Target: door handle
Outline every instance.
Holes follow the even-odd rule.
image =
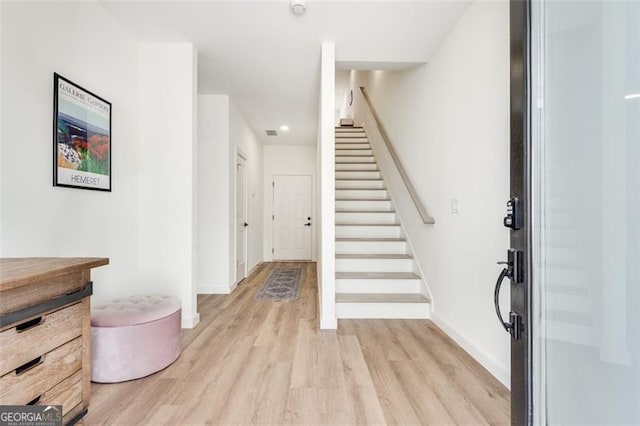
[[[310,221],[309,223],[304,224],[304,226],[311,226],[311,225]]]
[[[523,275],[522,252],[511,248],[508,252],[508,261],[496,262],[505,266],[500,273],[496,282],[494,290],[494,308],[500,323],[507,332],[516,340],[520,340],[523,327],[521,315],[513,311],[509,312],[509,322],[504,321],[501,312],[499,304],[499,296],[502,284],[505,278],[508,278],[516,284],[523,282]]]
[[[248,227],[249,225],[249,224],[245,222],[244,225],[244,227]]]
[[[499,296],[502,284],[505,278],[509,277],[509,271],[508,266],[507,268],[503,268],[499,275],[495,285],[494,292],[494,306],[496,314],[500,323],[507,332],[511,334],[511,330],[513,326],[513,324],[504,321],[501,312],[499,304]],[[508,263],[506,262],[497,262],[500,263]]]

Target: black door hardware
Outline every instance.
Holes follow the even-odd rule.
[[[249,225],[249,224],[245,222],[244,225],[244,227],[248,227]]]
[[[507,213],[503,220],[504,226],[509,228],[513,230],[518,230],[522,228],[523,222],[523,215],[521,202],[516,196],[507,202]]]
[[[512,310],[509,314],[509,322],[504,322],[499,305],[499,296],[502,284],[505,278],[509,279],[515,284],[522,283],[524,277],[522,259],[522,252],[514,249],[509,249],[506,263],[503,261],[496,263],[505,265],[499,275],[494,288],[494,306],[498,319],[505,330],[510,333],[513,339],[517,340],[521,338],[522,328],[522,317],[517,313]]]

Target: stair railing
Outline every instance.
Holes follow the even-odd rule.
[[[416,208],[424,224],[435,224],[435,219],[428,214],[418,195],[395,150],[387,134],[371,101],[366,92],[365,88],[361,86],[360,89],[364,99],[373,118],[380,134],[390,154]]]

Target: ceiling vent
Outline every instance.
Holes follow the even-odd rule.
[[[268,136],[277,136],[277,131],[275,130],[266,130],[267,137]]]

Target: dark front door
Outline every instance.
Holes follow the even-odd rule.
[[[510,198],[506,205],[504,225],[510,229],[510,248],[503,261],[504,267],[496,283],[495,298],[496,311],[504,328],[511,336],[511,415],[513,424],[530,424],[532,417],[532,345],[531,296],[532,280],[531,273],[532,231],[531,202],[531,171],[530,110],[531,101],[529,88],[530,70],[530,2],[526,0],[512,0],[510,4],[510,115]],[[498,299],[500,288],[503,283],[510,286],[510,311],[503,314],[499,311]]]

